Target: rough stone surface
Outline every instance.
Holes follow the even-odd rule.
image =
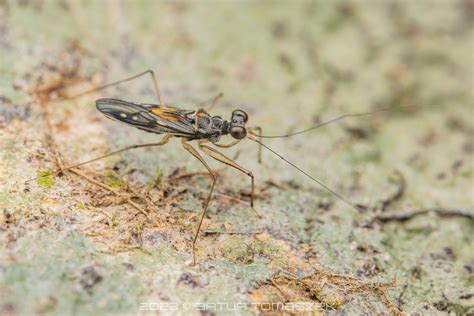
[[[245,303],[234,314],[256,314],[264,302],[313,302],[319,308],[348,313],[376,312],[465,313],[474,310],[473,132],[473,1],[383,1],[217,2],[94,1],[81,5],[71,1],[0,1],[0,315],[138,314],[144,306],[199,314],[205,302],[208,313],[227,314],[224,310]],[[88,160],[108,151],[132,144],[158,141],[158,137],[105,119],[95,109],[94,100],[105,96],[140,102],[157,102],[148,77],[75,100],[52,102],[58,97],[71,95],[148,69],[155,70],[166,103],[192,109],[202,107],[220,91],[225,95],[212,112],[227,118],[236,107],[249,113],[249,125],[261,125],[266,136],[294,132],[341,115],[389,108],[393,111],[344,120],[293,138],[267,139],[266,144],[365,210],[355,211],[271,153],[264,150],[262,165],[257,162],[257,146],[248,140],[225,152],[256,175],[256,215],[248,203],[249,178],[210,160],[210,166],[219,170],[218,186],[196,248],[197,265],[191,266],[191,241],[210,184],[207,175],[185,176],[204,169],[173,140],[165,147],[133,150],[80,168],[77,173],[68,172],[24,184],[26,180],[56,170],[60,158],[67,164]],[[148,211],[147,218],[126,200]],[[96,184],[104,183],[116,193],[105,190]],[[401,217],[419,210],[418,216]]]

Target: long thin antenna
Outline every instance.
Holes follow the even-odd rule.
[[[304,130],[287,134],[283,135],[254,135],[259,137],[260,138],[283,138],[292,136],[304,133],[330,124],[343,119],[345,118],[354,117],[358,117],[370,115],[382,112],[392,111],[397,109],[389,108],[382,108],[384,109],[375,110],[375,111],[353,114],[346,114],[335,118],[325,122],[319,124]]]
[[[345,198],[341,195],[323,183],[294,164],[263,143],[257,139],[256,140],[253,136],[248,138],[256,142],[265,148],[270,151],[284,161],[299,171],[318,184],[326,190],[344,202],[352,208],[358,212],[364,211],[363,210],[350,202]]]

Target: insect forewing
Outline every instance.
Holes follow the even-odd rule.
[[[195,133],[194,124],[183,114],[189,112],[175,108],[163,107],[158,105],[134,103],[116,99],[100,99],[96,101],[96,108],[107,117],[111,119],[120,121],[149,132],[160,133],[170,133],[179,136],[193,136]]]

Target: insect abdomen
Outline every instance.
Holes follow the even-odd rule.
[[[144,109],[139,105],[124,101],[116,99],[100,99],[96,101],[96,105],[97,109],[107,117],[111,119],[121,121],[128,124],[132,125],[138,128],[150,128],[155,127],[155,119]],[[158,132],[156,129],[151,132]]]

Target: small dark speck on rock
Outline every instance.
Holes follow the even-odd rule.
[[[98,273],[94,267],[95,266],[88,266],[84,268],[83,268],[81,272],[80,283],[83,289],[89,293],[91,293],[94,286],[99,283],[103,280],[103,277]]]
[[[434,306],[437,310],[442,311],[447,311],[448,307],[448,302],[444,300],[445,301],[440,301],[434,304]]]
[[[291,188],[296,190],[301,188],[301,185],[296,182],[292,180],[288,181],[285,183]]]
[[[454,162],[452,165],[452,170],[453,172],[457,172],[463,165],[463,160],[460,159],[455,161]]]
[[[447,247],[443,248],[443,253],[431,253],[430,256],[432,259],[437,260],[454,260],[456,257],[452,248],[451,247]]]
[[[154,247],[158,247],[163,245],[165,244],[169,244],[171,239],[171,237],[169,233],[160,231],[155,231],[146,237],[146,240],[150,242]]]
[[[131,263],[127,262],[123,262],[122,264],[126,270],[133,272],[136,270],[135,266]]]
[[[452,248],[450,247],[446,247],[442,250],[444,250],[444,252],[448,258],[453,260],[457,257],[456,256]]]
[[[215,313],[208,310],[200,310],[200,315],[205,316],[212,316],[216,315]]]
[[[0,124],[6,124],[10,123],[14,119],[18,119],[23,120],[27,118],[30,114],[30,106],[21,106],[17,104],[13,104],[13,102],[8,98],[0,95]]]
[[[384,270],[379,264],[377,259],[373,258],[371,259],[370,259],[363,265],[362,269],[358,270],[356,274],[359,276],[363,276],[372,277],[379,274],[379,273],[384,272]]]
[[[380,253],[380,251],[375,247],[371,245],[365,244],[359,244],[356,249],[360,252],[371,254]]]
[[[278,39],[282,39],[282,38],[286,37],[287,33],[287,29],[286,24],[282,21],[275,21],[272,25],[271,29],[272,33],[273,36]]]
[[[369,137],[369,133],[368,131],[363,129],[363,128],[347,126],[344,128],[347,133],[355,139],[366,139]]]
[[[459,297],[459,299],[469,299],[473,297],[474,297],[474,293],[464,293],[466,294],[461,294]]]
[[[356,206],[356,207],[359,212],[359,213],[363,213],[364,212],[367,210],[368,210],[368,206],[363,204],[358,203],[354,205]]]
[[[318,205],[317,205],[319,209],[326,211],[329,211],[335,202],[327,200],[322,200],[320,201],[319,201]]]
[[[2,314],[3,315],[10,315],[10,312],[12,316],[13,315],[15,310],[13,305],[9,303],[5,304],[0,307],[0,311]]]
[[[470,129],[466,121],[459,117],[449,117],[446,121],[446,127],[452,131],[464,132],[468,132]]]
[[[10,209],[6,208],[4,208],[3,211],[5,218],[9,219],[12,215],[13,213]]]
[[[464,264],[464,269],[470,274],[474,274],[474,260],[472,260],[472,261],[465,265]]]
[[[474,142],[470,139],[462,145],[462,149],[463,153],[468,154],[472,154],[474,151]]]
[[[416,266],[411,269],[411,275],[413,279],[417,280],[421,280],[422,275],[423,271],[421,267],[420,266]]]
[[[181,284],[181,283],[189,286],[193,288],[194,288],[201,285],[200,284],[199,280],[195,276],[190,273],[185,273],[181,274],[178,280],[177,284]]]

